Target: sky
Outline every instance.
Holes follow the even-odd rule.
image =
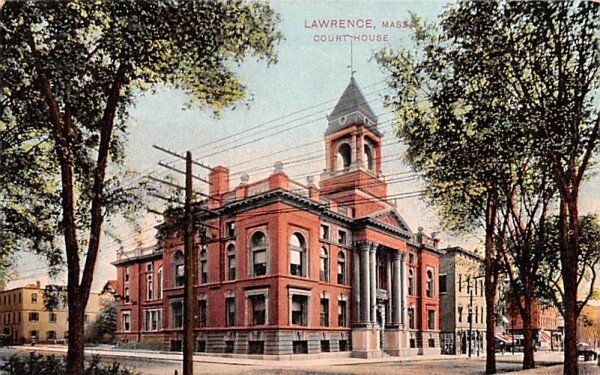
[[[210,112],[184,108],[186,97],[181,91],[160,89],[157,93],[140,96],[130,112],[127,167],[161,177],[167,171],[156,164],[161,161],[181,169],[184,163],[153,148],[153,143],[180,153],[191,149],[195,159],[211,166],[230,166],[232,187],[239,183],[241,173],[247,173],[252,181],[269,176],[276,161],[284,161],[284,171],[292,178],[304,183],[309,174],[317,179],[324,167],[324,134],[327,124],[326,117],[349,82],[351,47],[349,40],[335,41],[345,35],[354,35],[362,39],[352,44],[355,78],[370,105],[379,118],[379,128],[383,135],[383,174],[392,175],[411,170],[402,160],[404,147],[394,135],[390,122],[392,116],[383,104],[383,95],[389,93],[383,81],[385,76],[373,58],[373,53],[385,47],[395,48],[409,42],[409,30],[402,27],[412,12],[432,22],[442,10],[446,2],[436,1],[272,1],[272,6],[281,16],[280,30],[285,38],[278,47],[278,63],[268,66],[263,62],[249,61],[235,69],[249,90],[250,106],[240,105],[216,118]],[[147,215],[140,221],[141,233],[119,221],[108,222],[123,240],[121,245],[108,236],[102,242],[93,289],[100,290],[106,281],[116,277],[116,269],[109,263],[115,260],[118,248],[132,249],[139,243],[152,244],[157,216]],[[422,225],[426,233],[439,232],[443,246],[461,246],[471,249],[482,248],[481,239],[475,235],[456,238],[442,231],[434,208],[428,206],[417,197],[397,201],[398,211],[414,232]],[[43,270],[43,260],[24,253],[19,260],[19,272],[9,287],[18,286],[39,280],[44,284],[49,282]],[[598,196],[600,179],[596,176],[585,184],[580,199],[582,213],[600,211]],[[374,28],[335,28],[311,27],[314,23],[331,20],[354,20],[356,25],[372,24]],[[390,183],[388,190],[390,194],[421,190],[421,183],[417,180]],[[198,169],[195,174],[206,177],[206,170]],[[401,27],[384,27],[384,23],[393,24]],[[199,185],[200,192],[207,187]]]

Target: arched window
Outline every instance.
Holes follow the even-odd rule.
[[[251,254],[252,272],[252,276],[259,276],[266,275],[267,271],[267,240],[266,235],[262,232],[256,232],[251,239]]]
[[[408,293],[409,295],[413,295],[415,294],[414,283],[414,270],[412,269],[409,270],[408,283]]]
[[[174,286],[179,287],[184,286],[185,280],[184,256],[182,251],[177,251],[173,256],[173,266]]]
[[[204,284],[208,282],[208,266],[207,251],[203,248],[200,252],[200,283]]]
[[[345,252],[340,251],[338,254],[337,263],[337,283],[340,284],[345,284],[346,282],[346,257],[344,253]]]
[[[338,150],[337,159],[337,169],[340,170],[346,169],[350,167],[352,159],[351,156],[352,153],[350,145],[346,143],[344,143],[339,146]]]
[[[434,271],[430,269],[426,272],[427,278],[427,283],[426,285],[427,289],[426,291],[427,297],[433,297],[434,295]]]
[[[157,294],[157,299],[162,299],[163,293],[163,271],[162,267],[158,269],[157,274],[157,287],[158,285]]]
[[[329,255],[327,249],[323,247],[322,249],[321,247],[320,258],[320,281],[324,281],[325,282],[329,281]]]
[[[364,151],[366,162],[367,169],[373,171],[374,167],[374,158],[373,151],[372,147],[368,144],[364,143]]]
[[[235,245],[233,244],[229,244],[227,248],[227,254],[228,276],[228,280],[235,280],[236,276],[236,262]]]
[[[306,242],[303,236],[298,233],[294,233],[290,238],[290,274],[296,276],[306,277],[307,272],[307,257]]]

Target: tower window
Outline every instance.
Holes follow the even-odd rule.
[[[351,163],[351,153],[352,155],[351,146],[346,143],[344,143],[339,146],[338,151],[337,159],[338,165],[338,170],[347,169],[350,167]]]
[[[364,146],[364,152],[366,161],[366,165],[368,169],[368,170],[373,171],[374,169],[374,160],[373,151],[370,145],[366,144]]]

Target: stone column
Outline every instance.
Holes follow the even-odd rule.
[[[354,324],[361,322],[361,310],[360,306],[361,300],[361,284],[360,277],[361,279],[360,270],[360,256],[359,251],[357,248],[353,253],[353,274],[352,287],[354,303]]]
[[[369,251],[369,243],[365,242],[360,244],[359,247],[361,257],[360,264],[361,271],[360,288],[360,300],[361,322],[367,324],[371,321],[370,296],[370,282]]]
[[[408,306],[407,302],[408,288],[408,274],[406,264],[406,252],[402,252],[400,260],[400,266],[401,288],[401,323],[406,329],[407,325],[407,310]]]
[[[402,295],[401,291],[403,284],[401,269],[401,252],[395,252],[393,259],[393,267],[392,288],[392,323],[394,326],[398,326],[402,323],[401,318],[403,310]]]
[[[358,165],[358,160],[357,141],[357,136],[354,132],[354,134],[352,134],[351,149],[351,161],[350,168],[354,167],[354,166]]]
[[[371,317],[371,322],[375,325],[377,321],[376,304],[376,252],[377,244],[372,243],[370,247],[370,295]]]
[[[388,300],[386,311],[386,324],[390,324],[393,323],[392,314],[393,316],[393,306],[392,308],[393,302],[392,294],[393,282],[393,266],[389,252],[386,252],[385,260],[386,262],[386,283],[385,287],[387,292]]]

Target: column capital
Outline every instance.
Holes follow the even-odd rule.
[[[378,246],[379,246],[378,244],[374,242],[370,242],[370,244],[369,249],[371,253],[375,253]]]
[[[363,241],[358,241],[356,242],[357,248],[360,251],[369,251],[372,247],[374,243],[372,241],[362,240]]]
[[[403,261],[403,264],[406,260],[407,255],[406,252],[401,252],[400,259],[402,263]]]

